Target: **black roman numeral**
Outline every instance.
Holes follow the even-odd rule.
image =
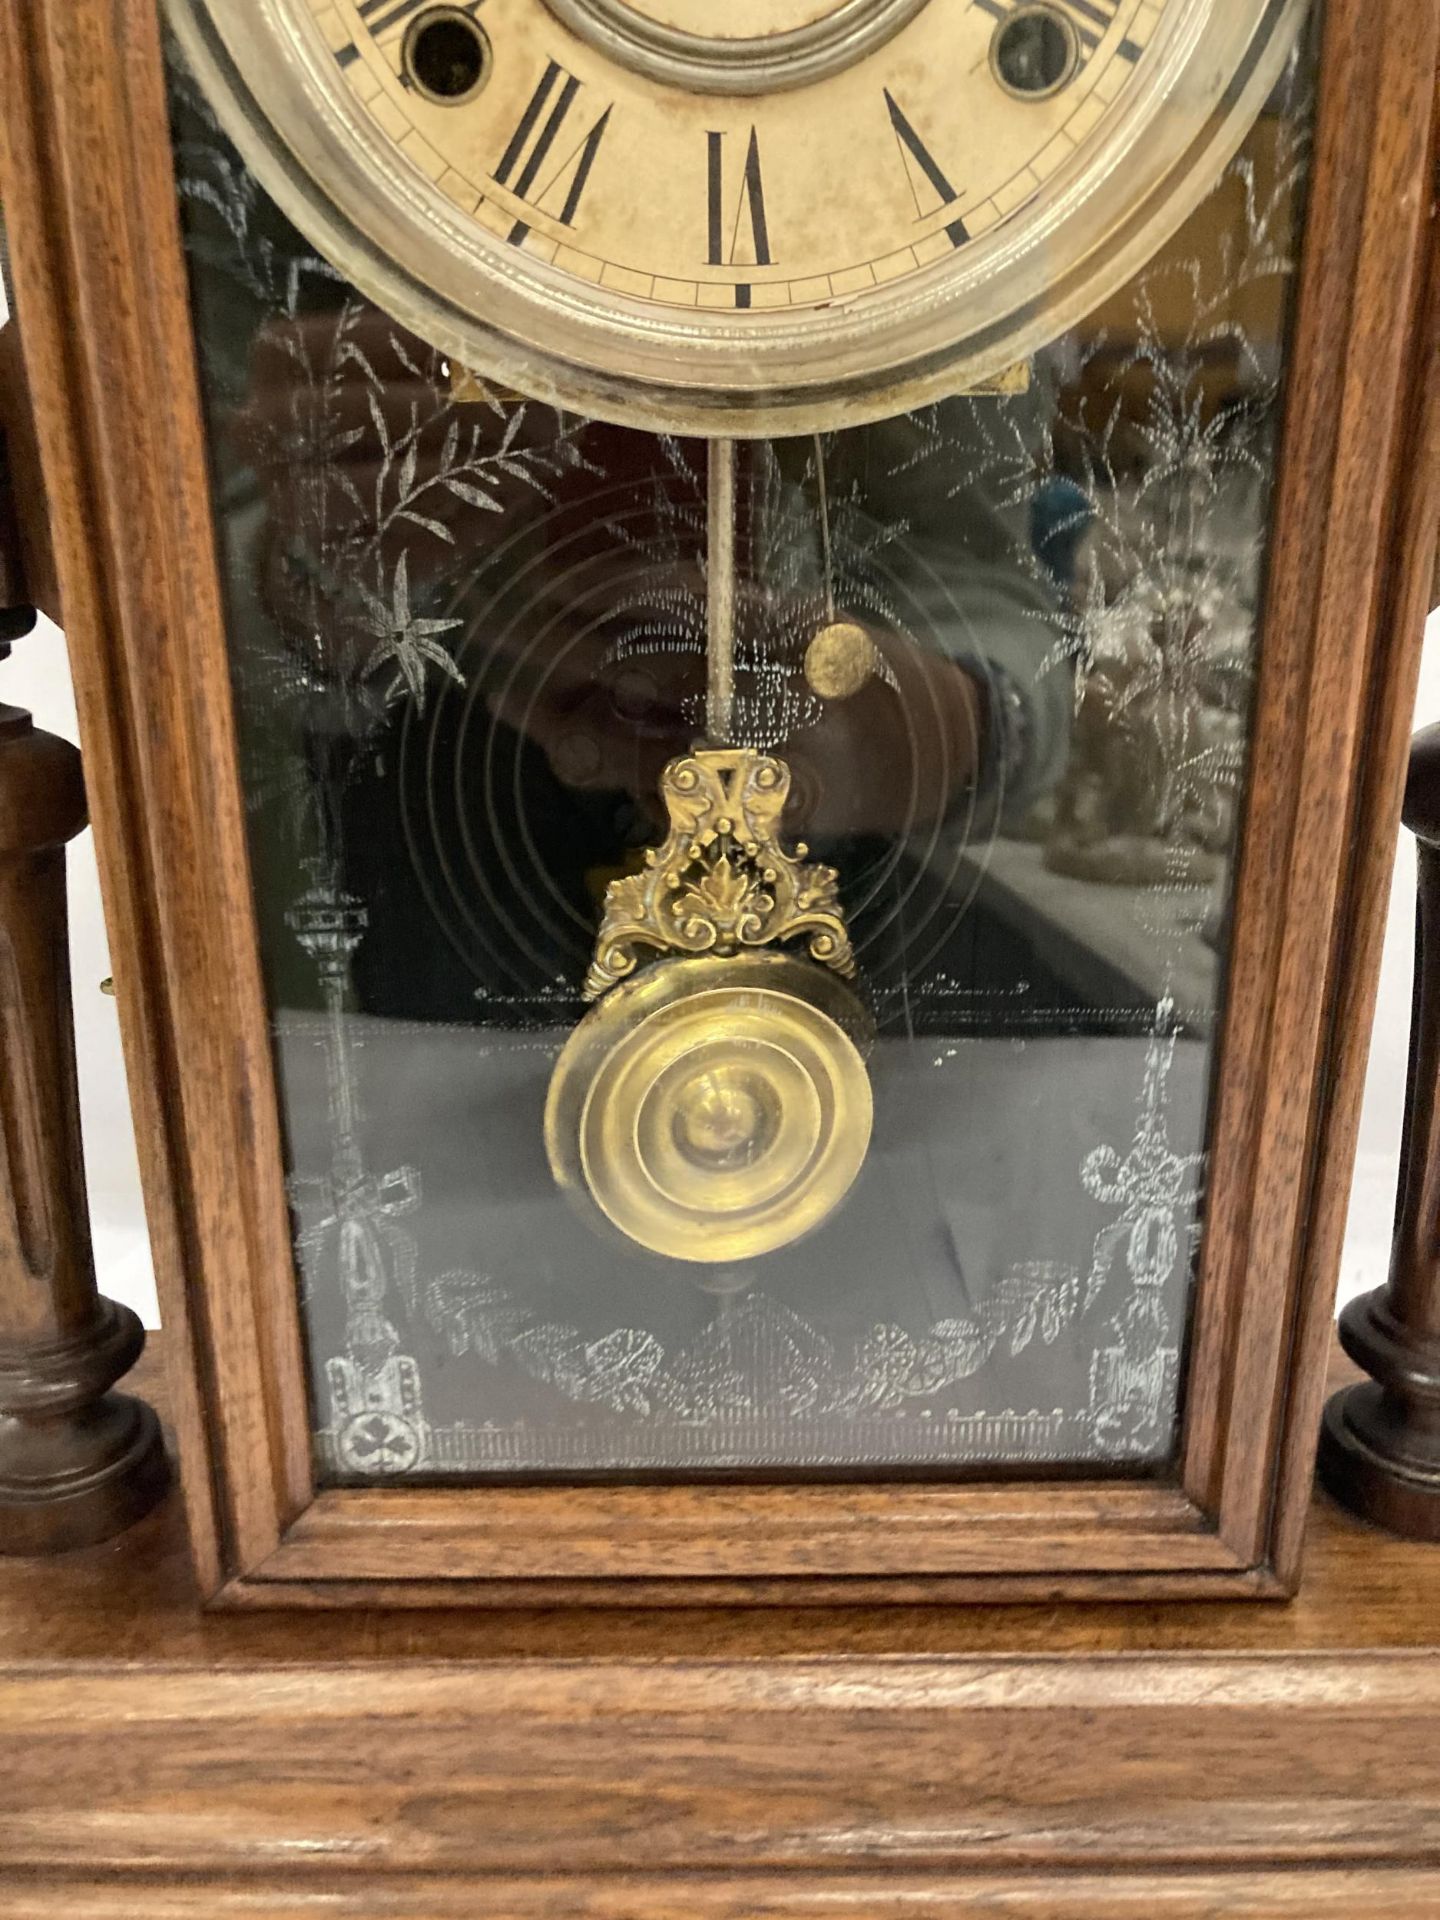
[[[419,9],[424,0],[361,0],[358,10],[361,19],[367,26],[373,36],[378,37],[392,27],[399,24]]]
[[[887,87],[883,92],[887,110],[918,217],[927,218],[941,208],[952,205],[958,198],[956,190]],[[946,226],[945,231],[953,246],[964,244],[970,237],[963,220],[957,216]],[[927,194],[921,188],[927,188],[934,197],[934,205],[926,205]]]
[[[726,175],[726,134],[716,131],[708,131],[708,264],[715,266],[753,265],[766,266],[773,264],[765,204],[758,135],[751,126],[733,218],[729,214]],[[748,299],[736,301],[748,305]]]
[[[492,174],[496,182],[563,225],[572,226],[610,120],[612,107],[607,105],[587,129],[583,128],[583,110],[575,110],[583,83],[553,59],[549,59]],[[530,229],[519,222],[508,238],[517,245]]]

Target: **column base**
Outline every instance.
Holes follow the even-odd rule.
[[[1440,1542],[1440,1470],[1384,1452],[1375,1442],[1387,1423],[1379,1417],[1384,1394],[1377,1385],[1367,1382],[1344,1389],[1332,1397],[1325,1410],[1318,1461],[1319,1478],[1331,1496],[1355,1515],[1396,1535],[1413,1540]]]
[[[42,1346],[0,1352],[0,1555],[26,1555],[58,1552],[106,1540],[138,1520],[165,1492],[170,1476],[159,1422],[147,1404],[111,1389],[140,1355],[146,1336],[133,1312],[101,1296],[93,1324],[74,1336]]]
[[[112,1392],[86,1410],[84,1417],[47,1432],[48,1423],[36,1423],[18,1435],[19,1421],[0,1421],[0,1555],[41,1555],[96,1544],[125,1530],[151,1509],[169,1487],[170,1471],[159,1423],[150,1407],[129,1396]]]

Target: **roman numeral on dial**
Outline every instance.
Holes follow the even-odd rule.
[[[726,133],[712,130],[707,133],[707,263],[713,266],[755,265],[764,267],[773,264],[765,202],[758,133],[751,126],[737,183],[732,187],[733,143]]]
[[[887,111],[918,218],[927,218],[941,208],[952,205],[958,198],[956,190],[891,92],[887,87],[883,92]],[[945,231],[952,244],[958,247],[970,238],[963,220],[957,217],[946,226]]]
[[[591,119],[582,99],[583,83],[554,59],[549,59],[494,169],[493,178],[520,199],[565,225],[572,227],[610,120],[612,107],[608,104]],[[523,222],[508,237],[517,245],[529,230]]]

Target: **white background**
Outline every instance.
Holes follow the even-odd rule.
[[[98,989],[110,972],[91,835],[87,832],[71,849],[70,898],[75,1010],[88,1181],[97,1263],[102,1291],[133,1306],[152,1327],[158,1320],[114,1002]],[[1387,1265],[1405,1081],[1414,918],[1414,850],[1409,835],[1402,834],[1395,875],[1341,1281],[1341,1299],[1383,1281]],[[32,708],[39,724],[74,741],[78,736],[63,639],[48,622],[19,644],[0,673],[0,699]],[[1440,620],[1438,615],[1428,630],[1416,724],[1440,720]]]

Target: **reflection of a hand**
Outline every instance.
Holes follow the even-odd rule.
[[[927,652],[906,637],[871,631],[882,666],[857,693],[845,699],[823,702],[818,720],[796,734],[785,750],[794,778],[796,825],[825,838],[865,834],[891,834],[932,825],[981,774],[986,699],[975,677],[949,658]]]
[[[819,716],[775,746],[793,774],[786,830],[828,839],[861,834],[887,834],[931,825],[981,772],[984,696],[974,676],[954,663],[893,635],[873,633],[879,668],[849,699],[806,703]],[[624,792],[660,825],[659,783],[666,763],[695,745],[704,709],[705,661],[698,642],[635,654],[618,648],[603,634],[588,634],[565,644],[560,661],[534,685],[513,676],[490,699],[491,713],[539,746],[560,782],[574,789]],[[750,705],[747,669],[742,665],[736,673],[739,711]]]
[[[487,698],[492,715],[540,747],[560,782],[573,789],[626,792],[646,811],[658,817],[658,785],[666,763],[692,745],[699,731],[698,716],[703,712],[705,677],[703,658],[694,642],[630,655],[603,632],[587,632],[558,642],[557,656],[532,680],[517,672],[503,673]]]

